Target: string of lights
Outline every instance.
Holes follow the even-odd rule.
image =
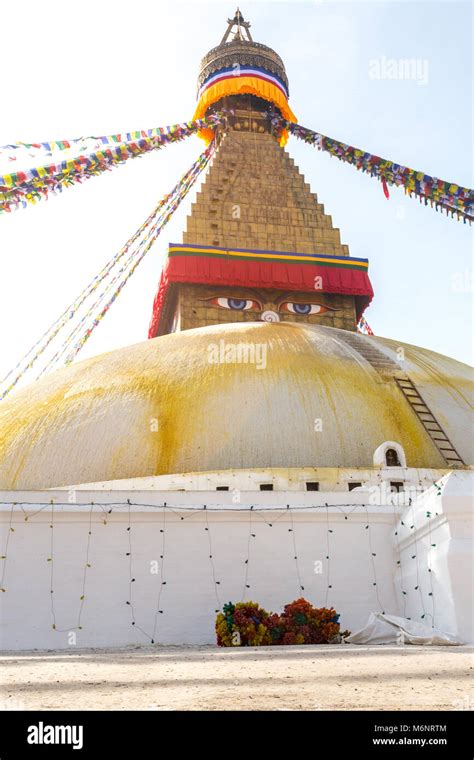
[[[53,630],[57,630],[55,608],[53,599],[54,591],[54,504],[51,504],[51,508],[50,537],[50,556],[46,559],[50,564],[50,600],[52,620],[52,626]]]
[[[18,504],[20,508],[24,515],[24,521],[26,522],[30,519],[34,517],[38,514],[42,512],[54,502],[50,501],[42,506],[32,514],[28,515],[24,508],[24,503],[19,503],[15,502],[14,504]]]
[[[4,593],[6,592],[5,583],[6,572],[10,540],[11,534],[15,532],[12,524],[15,507],[15,502],[11,506],[9,522],[5,543],[4,551],[0,558],[2,562],[2,573],[0,583],[0,592]]]
[[[329,526],[329,505],[327,504],[325,505],[326,511],[326,524],[327,552],[326,556],[327,566],[327,583],[325,599],[325,606],[327,609],[328,605],[329,592],[332,588],[331,580],[330,561],[330,543],[329,539],[330,535],[333,531]]]
[[[377,580],[375,560],[376,554],[373,550],[371,534],[370,522],[369,513],[366,507],[366,513],[367,523],[365,527],[367,531],[368,541],[370,554],[374,580],[372,584],[375,589],[377,601],[381,611],[384,615],[384,610],[380,600],[378,589],[378,584]]]
[[[85,602],[88,573],[91,567],[90,558],[94,510],[100,510],[103,514],[102,524],[107,525],[107,516],[113,512],[120,515],[126,508],[128,512],[127,536],[128,544],[127,552],[129,576],[128,586],[129,596],[127,604],[130,608],[131,624],[151,642],[155,644],[159,615],[164,613],[161,607],[161,597],[164,589],[165,537],[167,515],[173,514],[179,522],[195,517],[204,512],[210,562],[217,610],[221,608],[221,582],[217,573],[209,512],[223,513],[232,512],[248,512],[249,520],[242,601],[250,588],[250,562],[253,556],[252,540],[257,538],[254,525],[255,515],[270,528],[288,515],[290,524],[288,528],[299,591],[305,591],[302,579],[293,512],[324,509],[326,518],[327,578],[325,606],[328,606],[329,594],[333,587],[331,560],[332,542],[335,532],[330,513],[339,512],[345,521],[361,506],[352,504],[348,511],[346,505],[335,505],[334,509],[328,505],[299,505],[267,508],[244,505],[228,508],[221,504],[210,508],[206,505],[196,507],[182,506],[170,506],[165,502],[157,506],[138,502],[126,501],[88,502],[79,506],[74,502],[50,502],[1,502],[10,507],[9,524],[4,553],[1,558],[3,562],[1,588],[5,588],[4,583],[9,540],[14,529],[13,521],[16,510],[22,511],[25,522],[29,522],[49,508],[51,512],[50,523],[50,548],[47,560],[50,565],[50,588],[52,628],[59,633],[82,629],[82,619]],[[68,628],[59,628],[54,595],[56,582],[55,563],[57,509],[62,506],[88,509],[89,516],[78,618],[75,626]],[[135,606],[134,594],[137,581],[134,571],[132,507],[151,507],[161,512],[161,547],[157,601],[155,608],[152,634],[138,624]],[[374,580],[372,584],[375,590],[379,606],[383,613],[379,590],[377,572],[369,512],[365,504],[365,510],[367,537]],[[431,550],[435,545],[432,540],[430,519],[432,514],[427,512],[429,539],[428,572],[431,573]],[[434,606],[433,583],[430,575],[433,615],[428,615],[421,594],[420,599],[423,609],[422,619],[427,615],[432,617],[434,628]],[[420,590],[420,568],[416,548],[412,558],[417,560],[417,590]],[[402,576],[402,596],[406,618],[406,592]],[[399,558],[400,556],[400,539],[396,530]],[[32,513],[27,512],[28,507],[36,507]],[[273,512],[270,522],[266,512]],[[400,558],[396,563],[402,573]],[[394,515],[398,514],[394,504]],[[412,529],[416,527],[413,520]]]
[[[400,587],[403,604],[403,617],[407,619],[407,612],[406,608],[407,602],[407,592],[404,588],[403,574],[402,555],[400,547],[400,542],[399,533],[397,528],[399,516],[399,514],[396,510],[395,502],[393,505],[395,528],[394,535],[396,536],[397,544],[397,550],[399,559],[396,562],[396,566],[400,571]]]
[[[252,533],[253,528],[252,521],[253,506],[251,506],[249,510],[249,528],[247,544],[247,557],[244,561],[245,567],[245,573],[243,589],[242,595],[241,602],[244,602],[246,591],[251,587],[248,583],[249,568],[250,554],[250,550],[251,538],[257,535]]]
[[[291,523],[291,527],[288,531],[291,533],[293,545],[294,553],[294,558],[295,562],[296,572],[298,583],[298,594],[300,590],[303,591],[305,590],[302,584],[301,576],[298,561],[298,555],[296,543],[295,531],[294,526],[293,515],[290,509],[290,505],[287,505],[287,511],[289,511]]]
[[[162,528],[160,529],[161,541],[161,553],[159,557],[161,564],[159,563],[160,570],[159,577],[159,584],[154,619],[153,629],[151,639],[151,644],[155,643],[158,620],[158,616],[165,613],[161,608],[161,598],[164,586],[167,583],[163,581],[164,575],[165,547],[166,525],[166,512],[165,507],[163,507],[162,514]],[[185,518],[181,517],[182,521]]]
[[[154,504],[130,501],[130,505],[135,507],[150,508],[156,510],[160,510],[164,508],[171,512],[185,511],[195,513],[205,509],[209,512],[238,512],[251,511],[255,513],[260,512],[279,512],[284,513],[288,511],[287,507],[269,506],[260,507],[250,506],[243,506],[239,507],[218,505],[214,507],[207,505],[182,505]],[[289,510],[298,511],[324,510],[327,508],[340,510],[343,508],[351,508],[349,514],[358,509],[363,509],[373,505],[363,503],[355,505],[351,503],[335,505],[300,505],[290,506]],[[52,501],[46,502],[29,502],[19,501],[14,503],[20,506],[50,506],[52,502],[57,506],[64,506],[68,507],[75,506],[70,502]],[[123,502],[113,501],[111,502],[88,502],[82,505],[77,503],[76,506],[86,506],[91,503],[98,506],[128,507],[129,501]],[[12,501],[0,501],[0,505],[10,506]]]
[[[415,591],[419,592],[421,605],[423,613],[421,616],[422,621],[426,616],[426,611],[423,598],[423,594],[421,586],[420,577],[420,571],[418,557],[417,527],[415,523],[414,511],[412,510],[410,520],[412,523],[409,529],[414,531],[413,538],[414,536],[414,547],[415,554],[410,557],[416,560],[416,584],[414,588]]]
[[[428,571],[430,583],[430,589],[429,596],[431,597],[432,605],[432,627],[435,628],[435,609],[434,590],[433,585],[432,562],[431,557],[432,549],[436,547],[436,544],[432,543],[431,527],[431,523],[432,515],[430,511],[426,511],[426,515],[428,527],[428,538],[429,542],[428,555]],[[438,513],[435,514],[438,516]]]
[[[126,529],[128,540],[128,552],[126,552],[126,556],[128,559],[129,577],[129,581],[128,585],[129,589],[129,598],[126,603],[130,610],[131,618],[131,624],[135,629],[140,631],[146,638],[151,640],[154,638],[137,624],[133,601],[133,585],[136,581],[133,572],[132,532],[131,513],[131,504],[129,501],[128,518],[128,525]]]
[[[82,628],[81,622],[82,614],[86,596],[86,583],[88,570],[91,568],[90,557],[90,549],[92,533],[92,518],[94,507],[95,506],[91,505],[89,515],[88,532],[86,548],[86,552],[82,584],[82,593],[80,599],[80,603],[77,627],[80,631]],[[104,519],[104,524],[106,524],[106,519]]]
[[[54,532],[55,528],[54,517],[54,509],[55,505],[51,503],[50,540],[50,556],[46,559],[50,564],[50,598],[52,625],[53,630],[59,633],[70,633],[76,630],[82,630],[81,620],[86,596],[86,584],[88,571],[91,567],[90,558],[90,551],[92,531],[92,525],[93,505],[90,505],[86,546],[81,588],[81,593],[79,599],[79,608],[77,621],[76,625],[65,628],[58,628],[57,621],[55,603],[54,573],[55,565]],[[25,516],[25,522],[29,519]]]
[[[211,565],[212,574],[217,605],[217,609],[215,609],[216,615],[220,610],[222,606],[220,600],[218,589],[220,582],[216,580],[215,563],[214,565],[213,550],[211,536],[211,532],[208,518],[207,509],[205,510],[206,524],[205,531],[207,532],[209,548],[209,557]]]

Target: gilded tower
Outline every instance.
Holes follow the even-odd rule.
[[[348,246],[341,243],[339,231],[284,148],[287,134],[274,131],[272,117],[276,114],[294,122],[296,118],[288,105],[289,91],[288,79],[281,57],[269,47],[253,41],[248,24],[238,9],[219,45],[206,54],[199,65],[197,119],[219,110],[227,115],[225,127],[217,131],[215,156],[188,220],[181,244],[170,246],[169,257],[155,306],[149,337],[217,323],[259,320],[305,322],[355,331],[360,317],[372,296],[366,260],[350,258]],[[199,255],[200,268],[197,272],[196,260]],[[212,260],[205,272],[205,260]]]

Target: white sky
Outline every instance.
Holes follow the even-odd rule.
[[[241,10],[251,22],[254,39],[273,47],[284,59],[290,82],[290,103],[302,125],[449,181],[472,187],[472,7],[469,3],[309,2],[241,2]],[[21,140],[31,142],[105,134],[170,124],[191,118],[195,105],[196,78],[200,58],[221,40],[228,16],[232,16],[237,2],[143,2],[135,4],[108,1],[72,3],[44,0],[2,6],[2,60],[8,62],[7,76],[2,77],[0,145]],[[353,256],[368,257],[376,298],[365,316],[377,334],[430,348],[468,362],[472,360],[472,229],[425,207],[393,187],[389,202],[384,197],[380,183],[292,138],[287,148],[339,229]],[[204,148],[200,140],[194,137],[64,191],[62,195],[0,218],[0,300],[1,336],[0,377],[8,371],[138,227],[161,196],[168,191]],[[89,356],[146,339],[152,303],[168,241],[180,242],[190,201],[180,209],[78,358]],[[427,82],[375,80],[369,76],[370,60],[415,58],[427,66]]]

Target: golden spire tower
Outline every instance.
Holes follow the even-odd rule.
[[[366,260],[350,258],[348,246],[341,243],[339,231],[282,145],[287,135],[276,133],[271,119],[275,114],[296,121],[288,103],[289,87],[283,60],[271,48],[253,41],[249,25],[238,8],[219,45],[205,55],[200,64],[196,119],[222,110],[227,114],[226,125],[216,133],[217,149],[211,168],[192,208],[181,244],[170,247],[165,291],[160,287],[150,330],[150,337],[215,323],[264,320],[302,322],[325,325],[355,331],[360,316],[372,297]],[[196,256],[216,261],[204,272],[202,260],[199,277],[196,270]]]

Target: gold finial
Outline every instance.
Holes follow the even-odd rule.
[[[245,40],[252,42],[252,37],[249,30],[251,25],[250,23],[245,21],[239,8],[237,8],[233,19],[227,19],[228,27],[224,35],[220,44],[223,45],[228,41],[229,36],[233,31],[234,35],[231,41],[236,40],[244,41]],[[234,31],[234,26],[237,29]]]

